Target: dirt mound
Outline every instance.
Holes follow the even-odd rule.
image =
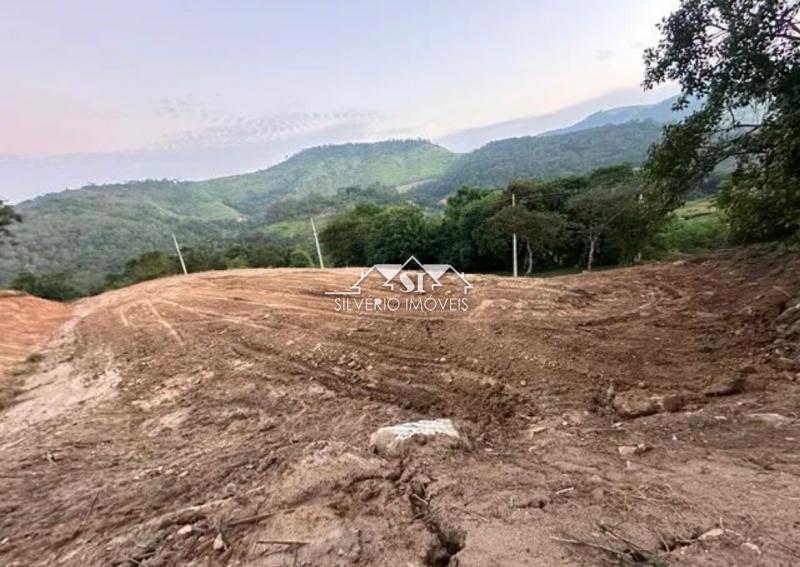
[[[52,333],[64,323],[70,315],[70,307],[62,303],[42,299],[10,290],[0,290],[0,376],[27,356],[50,337]]]
[[[82,301],[65,343],[54,350],[63,376],[54,383],[82,384],[88,394],[69,408],[27,426],[16,413],[0,414],[0,470],[5,494],[0,506],[0,563],[7,565],[343,565],[428,566],[654,564],[795,564],[800,556],[796,530],[800,527],[799,384],[796,369],[775,361],[774,346],[784,330],[776,320],[800,294],[800,262],[793,256],[744,251],[695,260],[541,280],[474,276],[466,312],[337,312],[329,290],[347,290],[361,270],[255,270],[197,274],[150,282]],[[369,451],[370,435],[382,426],[439,418],[449,418],[469,440],[468,448],[421,444],[399,458],[384,458]],[[457,286],[440,293],[459,295]],[[374,291],[387,299],[394,291]]]

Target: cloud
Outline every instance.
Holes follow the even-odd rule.
[[[602,49],[598,50],[595,50],[594,55],[594,60],[599,62],[604,61],[611,59],[614,55],[614,51],[606,49]]]
[[[66,187],[75,188],[91,183],[101,184],[148,178],[163,178],[196,180],[263,169],[304,148],[323,144],[356,141],[371,141],[402,135],[400,131],[389,127],[385,115],[374,111],[354,109],[331,112],[302,112],[263,117],[253,116],[229,116],[208,111],[185,100],[165,100],[158,106],[162,115],[195,122],[197,126],[167,137],[161,142],[150,147],[125,151],[41,156],[0,155],[0,197],[18,202],[48,191],[60,190]]]
[[[201,119],[196,121],[197,125],[167,137],[154,147],[162,149],[176,149],[221,147],[291,139],[297,136],[340,129],[367,132],[381,130],[382,114],[374,111],[359,109],[349,109],[335,112],[297,112],[270,116],[236,115],[228,115],[202,110],[197,114]],[[189,106],[171,101],[160,106],[162,113],[172,116],[186,116]]]
[[[164,97],[158,101],[153,110],[154,114],[159,117],[172,119],[193,118],[205,111],[202,105],[185,97]]]

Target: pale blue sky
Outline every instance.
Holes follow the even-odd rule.
[[[642,78],[642,49],[658,40],[654,24],[674,7],[675,0],[453,1],[327,1],[263,2],[91,1],[54,2],[1,0],[0,7],[0,194],[15,200],[44,190],[137,177],[199,178],[264,167],[305,146],[325,142],[368,141],[391,137],[419,137],[447,140],[457,131],[524,116],[546,114],[596,98],[600,107],[656,100],[665,93],[643,95],[638,86]]]

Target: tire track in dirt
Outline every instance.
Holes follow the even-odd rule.
[[[787,294],[800,294],[796,257],[728,256],[539,280],[475,276],[469,312],[432,318],[414,313],[337,313],[324,291],[349,287],[361,270],[257,270],[196,274],[149,282],[82,301],[73,345],[56,351],[88,384],[102,376],[107,352],[119,377],[114,397],[92,406],[92,401],[21,431],[0,456],[0,476],[4,482],[1,564],[66,565],[232,564],[278,566],[294,562],[293,553],[262,541],[301,541],[297,562],[311,565],[435,565],[457,560],[462,565],[592,565],[619,559],[591,547],[564,544],[553,537],[589,542],[630,557],[624,544],[599,527],[602,522],[664,562],[686,565],[757,563],[772,566],[794,564],[791,527],[800,521],[800,511],[785,505],[787,495],[800,494],[800,463],[791,457],[800,423],[776,426],[747,419],[750,412],[800,415],[796,385],[758,355]],[[442,453],[427,444],[398,460],[380,458],[368,450],[370,434],[380,426],[431,417],[452,417],[470,438],[472,449]],[[601,401],[612,381],[619,393],[643,396],[688,393],[687,408],[625,421]],[[748,366],[749,390],[727,397],[703,396],[707,382],[727,379]],[[700,541],[696,532],[721,526],[724,535]],[[213,549],[217,535],[225,542],[222,550]]]
[[[151,300],[147,298],[146,304],[159,325],[166,329],[170,335],[182,348],[185,344],[183,339],[179,333],[172,325],[169,321],[164,318],[156,308]]]

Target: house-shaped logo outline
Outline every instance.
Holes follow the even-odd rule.
[[[376,271],[383,277],[385,281],[382,286],[394,290],[394,278],[406,269],[409,264],[413,262],[426,274],[433,280],[432,288],[442,287],[441,278],[451,271],[460,279],[464,287],[465,296],[473,286],[466,278],[464,273],[457,270],[450,264],[422,264],[413,254],[402,264],[375,264],[366,271],[362,273],[358,280],[351,286],[349,290],[337,291],[326,291],[325,295],[360,295],[362,292],[362,282],[371,274]]]

